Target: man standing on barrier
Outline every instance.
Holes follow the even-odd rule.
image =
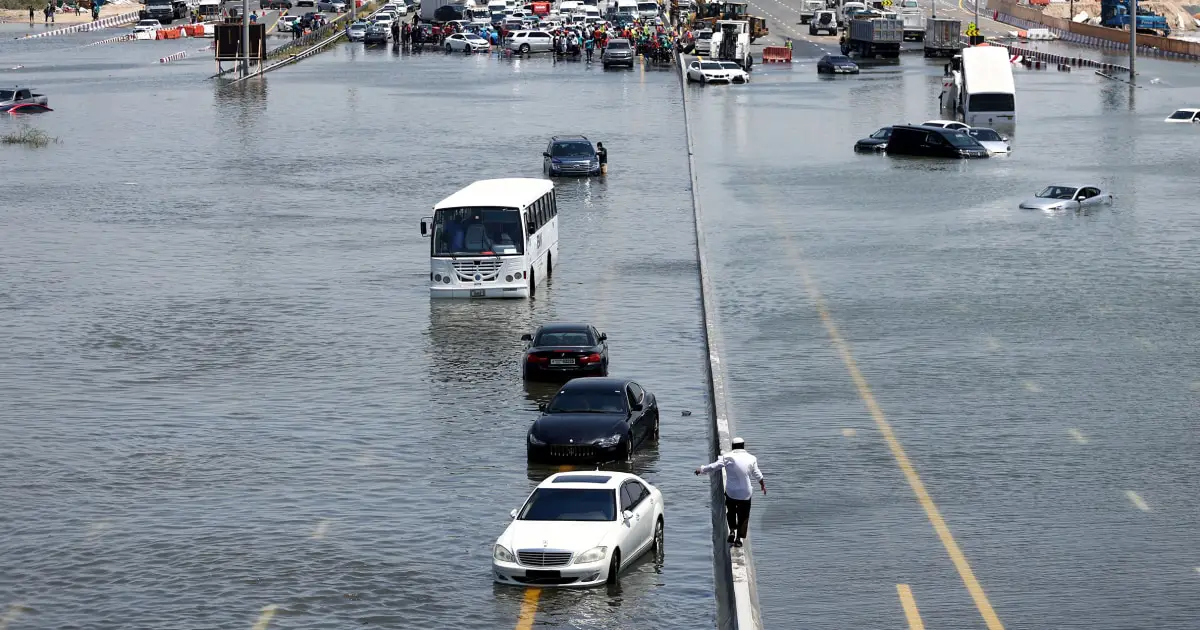
[[[722,456],[716,461],[696,469],[696,475],[722,469],[726,470],[725,493],[725,502],[728,527],[730,532],[728,542],[736,547],[743,547],[743,541],[748,535],[748,524],[751,506],[752,491],[751,480],[757,481],[764,495],[767,493],[764,478],[757,465],[757,458],[745,451],[745,441],[741,438],[733,438],[731,452]]]

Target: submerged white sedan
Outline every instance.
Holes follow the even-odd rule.
[[[616,582],[621,570],[628,567],[641,555],[649,550],[661,555],[664,538],[664,507],[662,493],[634,474],[606,471],[556,473],[539,484],[520,509],[511,511],[512,521],[493,546],[492,568],[494,581],[502,584],[583,587]]]
[[[1020,203],[1020,209],[1049,210],[1078,210],[1091,207],[1111,204],[1113,200],[1113,195],[1097,186],[1057,185],[1052,185],[1046,187],[1033,198]]]
[[[724,62],[701,60],[695,60],[688,64],[686,76],[689,82],[695,81],[707,84],[712,83],[746,83],[749,78],[749,74],[734,62]]]

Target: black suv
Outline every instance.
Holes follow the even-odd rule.
[[[969,135],[960,131],[937,127],[918,125],[898,125],[893,127],[885,150],[888,155],[901,155],[925,157],[964,158],[988,158],[989,154],[986,148]]]
[[[595,147],[585,136],[579,135],[572,136],[555,136],[551,138],[547,147],[543,154],[543,169],[545,174],[549,176],[572,175],[600,175],[601,168]]]

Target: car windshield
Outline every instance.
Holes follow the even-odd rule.
[[[14,99],[15,95],[15,90],[0,90],[0,100],[10,100]]]
[[[354,24],[349,28],[352,30],[363,30],[367,28],[367,26],[363,24]]]
[[[432,237],[435,256],[519,255],[523,253],[523,235],[519,212],[515,209],[499,208],[446,208],[435,212]]]
[[[954,146],[961,148],[977,148],[981,146],[975,139],[963,133],[948,133],[943,136]]]
[[[552,145],[550,153],[552,157],[589,157],[595,155],[595,151],[589,142],[583,141],[571,141],[567,142],[557,142]]]
[[[625,413],[625,397],[621,391],[610,391],[594,390],[592,391],[563,391],[558,393],[551,402],[546,413]]]
[[[876,139],[886,139],[890,138],[892,130],[891,128],[883,128],[873,133],[870,137]]]
[[[534,343],[535,346],[569,346],[580,347],[593,346],[594,342],[589,331],[545,331],[540,333]]]
[[[720,70],[722,66],[718,63],[714,62],[702,62],[700,66],[702,70]]]
[[[607,489],[537,488],[518,515],[518,520],[535,521],[616,521],[615,491]]]
[[[972,129],[968,131],[968,134],[980,141],[1002,142],[1003,140],[999,134],[994,130],[984,128],[986,129]]]
[[[832,56],[828,59],[831,63],[842,64],[852,63],[848,57],[842,56]]]
[[[1170,119],[1177,120],[1189,120],[1193,117],[1193,112],[1188,110],[1179,110],[1171,114]]]
[[[142,20],[137,24],[141,26],[146,26],[159,25],[160,23],[156,20]]]
[[[463,36],[467,40],[478,40],[482,41],[484,39],[480,37],[480,36],[472,34],[467,34]]]
[[[1055,186],[1049,186],[1036,195],[1039,198],[1044,198],[1068,200],[1073,199],[1077,189],[1073,187]]]
[[[741,68],[735,62],[720,62],[720,66],[725,69],[732,69],[736,70]]]
[[[627,42],[619,41],[613,41],[608,44],[607,48],[610,50],[625,50],[629,49],[629,45]]]

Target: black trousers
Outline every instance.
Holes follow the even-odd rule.
[[[746,539],[748,534],[748,525],[751,507],[751,500],[740,500],[731,498],[726,494],[725,500],[726,512],[728,527],[731,535],[736,534],[737,538]]]

